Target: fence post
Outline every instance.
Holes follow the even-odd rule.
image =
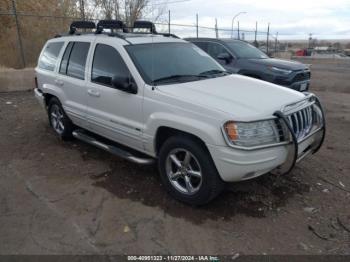
[[[269,35],[270,27],[270,23],[268,23],[267,36],[266,51],[267,55],[269,52]]]
[[[240,40],[240,24],[238,20],[237,24],[238,22],[237,32],[238,40]]]
[[[81,19],[85,21],[85,5],[84,0],[80,0],[80,7]]]
[[[12,0],[12,3],[13,13],[15,17],[15,19],[17,34],[18,42],[20,50],[21,59],[23,67],[24,69],[26,66],[26,65],[24,53],[22,41],[20,31],[20,27],[18,19],[16,7],[16,3],[15,0]]]
[[[257,35],[258,27],[258,23],[256,20],[256,24],[255,35],[255,44],[257,41]]]
[[[170,35],[171,31],[171,12],[169,9],[168,14],[168,32]]]
[[[275,57],[277,53],[278,36],[278,32],[276,33],[275,44]]]
[[[218,38],[218,31],[217,18],[215,18],[215,28],[216,38]]]
[[[197,39],[199,36],[198,31],[199,27],[198,20],[198,12],[196,15],[196,35]]]

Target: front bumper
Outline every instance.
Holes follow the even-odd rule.
[[[40,105],[44,108],[46,108],[45,103],[45,99],[44,95],[40,89],[36,88],[35,87],[34,92],[35,98],[37,99]]]
[[[207,145],[220,176],[225,182],[230,182],[246,180],[254,178],[269,172],[276,174],[286,174],[290,172],[296,164],[307,156],[316,153],[322,145],[324,140],[326,130],[324,112],[317,98],[316,104],[317,103],[321,110],[323,123],[320,127],[301,140],[298,140],[294,133],[293,129],[290,125],[285,115],[279,111],[275,113],[276,117],[284,121],[290,133],[291,141],[283,145],[273,147],[254,150],[242,150],[226,146],[219,146]]]
[[[223,181],[232,182],[251,179],[269,172],[282,164],[286,161],[288,153],[287,147],[283,146],[269,148],[251,151],[248,151],[236,149],[226,146],[221,146],[207,145],[210,153],[213,159],[219,174]]]
[[[286,87],[288,87],[294,90],[302,92],[306,92],[309,91],[310,84],[310,80],[305,80],[307,81],[302,81],[293,83],[290,85]]]
[[[309,90],[311,77],[311,71],[307,69],[308,70],[301,70],[295,71],[291,74],[287,76],[276,76],[272,81],[273,83],[290,88],[294,90],[302,92],[306,92]]]

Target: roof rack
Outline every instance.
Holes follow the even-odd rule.
[[[160,35],[165,37],[169,37],[180,38],[174,34],[166,33],[158,33],[153,22],[147,21],[135,21],[130,35],[128,35],[129,31],[124,22],[120,20],[101,20],[96,24],[91,21],[73,21],[70,26],[70,29],[68,35],[72,35],[77,34],[79,35],[83,33],[76,33],[76,29],[96,29],[95,32],[89,32],[84,34],[107,34],[108,36],[121,38],[130,44],[133,44],[125,38],[135,36],[139,34],[145,34]],[[149,32],[133,32],[134,29],[149,29]],[[103,29],[110,29],[112,32],[103,32]],[[62,35],[58,34],[55,38],[64,36],[65,34]],[[123,33],[115,31],[113,31],[119,29],[121,29]]]
[[[75,33],[77,29],[95,29],[96,27],[95,23],[91,21],[73,21],[70,26],[69,35],[75,34]]]
[[[97,25],[97,29],[95,33],[98,34],[102,33],[103,31],[103,29],[111,29],[113,32],[113,29],[123,29],[121,30],[125,33],[129,32],[128,31],[123,21],[119,20],[100,20]]]
[[[158,33],[156,30],[155,24],[150,21],[143,21],[139,20],[134,22],[133,29],[149,29],[149,32],[146,32],[152,34],[166,36],[164,37],[168,37],[181,38],[173,34],[167,33]],[[145,32],[135,32],[133,33],[137,33],[141,34]]]
[[[157,34],[156,28],[154,24],[155,23],[149,22],[151,21],[146,21],[138,20],[140,21],[135,21],[133,27],[133,29],[149,29],[151,34]]]

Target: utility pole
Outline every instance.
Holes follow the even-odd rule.
[[[197,39],[199,36],[198,31],[199,27],[198,16],[198,12],[196,15],[196,35]]]
[[[238,20],[237,24],[238,22],[237,28],[237,32],[238,40],[240,40],[240,24]]]
[[[20,31],[20,27],[17,14],[16,4],[15,0],[12,0],[12,5],[13,13],[15,17],[15,21],[16,25],[17,33],[18,42],[20,51],[21,60],[23,68],[27,67],[26,66],[25,58],[24,53],[22,41]]]
[[[235,19],[240,15],[242,14],[246,14],[248,12],[240,12],[236,14],[232,19],[231,35],[231,38],[233,38],[234,23]]]
[[[215,18],[215,26],[216,38],[218,38],[218,29],[217,18]]]
[[[169,9],[168,14],[168,32],[170,35],[171,31],[171,12]]]
[[[267,56],[269,52],[269,39],[270,27],[270,23],[268,23],[267,36],[266,50]]]

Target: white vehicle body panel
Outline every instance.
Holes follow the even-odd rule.
[[[221,177],[225,181],[236,181],[248,179],[268,172],[285,162],[288,153],[287,146],[281,146],[250,151],[245,151],[230,147],[225,140],[222,131],[223,124],[229,120],[245,122],[272,118],[275,110],[281,110],[283,106],[302,100],[306,96],[296,91],[266,82],[238,75],[232,75],[178,84],[172,84],[154,87],[145,83],[132,61],[124,47],[129,43],[117,37],[86,35],[88,36],[73,36],[57,38],[49,41],[66,41],[62,49],[54,72],[49,72],[36,68],[39,89],[45,94],[55,95],[61,102],[67,114],[75,124],[91,131],[154,157],[157,157],[156,144],[156,138],[159,128],[166,127],[192,134],[202,140],[206,145],[212,157]],[[121,55],[138,87],[138,94],[131,94],[109,87],[97,84],[91,82],[91,71],[95,46],[98,42],[114,47]],[[86,65],[85,81],[58,74],[59,62],[69,41],[87,41],[91,43]],[[157,36],[135,37],[127,39],[133,44],[169,42],[186,42],[179,39]]]

